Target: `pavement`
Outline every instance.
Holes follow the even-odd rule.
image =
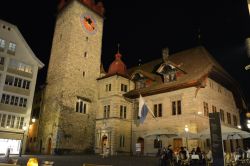
[[[39,165],[44,161],[54,161],[54,166],[83,166],[84,163],[91,164],[107,165],[118,166],[158,166],[159,164],[159,158],[150,156],[111,156],[103,158],[102,156],[98,155],[22,155],[22,157],[14,156],[9,156],[13,158],[18,158],[18,163],[22,166],[26,166],[29,158],[34,157],[38,159]]]

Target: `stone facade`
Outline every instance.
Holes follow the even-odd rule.
[[[131,131],[132,125],[131,125],[133,106],[130,101],[128,101],[123,97],[124,91],[121,91],[121,86],[122,84],[127,86],[127,91],[128,91],[134,88],[132,81],[122,76],[114,75],[107,78],[102,79],[98,80],[99,93],[98,110],[96,114],[96,134],[95,153],[103,153],[104,147],[108,148],[108,152],[112,155],[119,153],[127,153],[127,154],[131,152]],[[107,117],[104,112],[105,110],[105,106],[110,106],[110,109]],[[112,86],[109,91],[109,85]],[[125,113],[123,112],[125,107]],[[105,139],[103,138],[108,137]]]
[[[208,117],[204,113],[204,102],[208,103],[208,109],[210,114],[212,111],[212,106],[215,106],[218,113],[222,108],[224,111],[224,121],[222,121],[222,124],[230,127],[235,128],[240,124],[239,110],[236,106],[234,98],[232,92],[213,80],[208,78],[207,84],[205,88],[200,89],[197,94],[197,88],[194,87],[182,89],[170,92],[153,95],[145,97],[145,99],[149,107],[153,110],[155,104],[162,103],[162,117],[154,118],[149,114],[143,124],[139,124],[138,120],[136,120],[137,115],[136,113],[133,119],[133,128],[132,126],[133,138],[133,153],[136,153],[135,145],[138,141],[138,138],[144,138],[144,154],[156,154],[158,149],[153,147],[154,140],[156,139],[157,133],[152,137],[147,137],[151,133],[162,130],[167,129],[169,134],[174,133],[184,133],[184,129],[187,124],[190,133],[196,134],[204,130],[209,128],[209,124]],[[163,134],[160,139],[161,139],[163,148],[169,145],[173,145],[174,150],[180,149],[180,146],[187,146],[186,138],[185,135],[172,137],[169,138]],[[198,146],[199,146],[204,150],[208,150],[210,145],[206,145],[206,140],[199,140],[190,138],[188,141],[189,150]],[[181,109],[182,111],[180,115],[172,115],[172,101],[176,101],[181,100]],[[237,120],[236,124],[233,123],[233,118],[231,118],[231,122],[229,125],[227,118],[227,113],[231,113],[231,117],[236,116]],[[226,147],[225,151],[230,152],[230,140],[224,142]],[[236,147],[236,140],[232,140],[234,150]],[[181,144],[177,144],[175,140],[181,140]],[[242,141],[240,140],[238,144],[242,146]],[[211,88],[211,82],[213,85]],[[219,87],[220,91],[217,91]],[[137,112],[136,110],[133,111]]]
[[[41,137],[43,153],[51,154],[55,151],[67,151],[80,152],[94,149],[95,116],[97,108],[97,84],[96,80],[100,74],[100,67],[103,24],[103,18],[78,1],[71,1],[59,14],[56,24],[47,78],[47,82],[41,119],[39,133],[40,139]],[[91,34],[86,31],[81,23],[80,18],[84,13],[88,13],[93,16],[96,22],[96,26],[97,30],[95,34]],[[84,113],[76,112],[76,103],[81,100],[81,101],[85,102],[87,111]]]

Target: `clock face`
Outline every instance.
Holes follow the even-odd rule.
[[[97,25],[95,20],[92,15],[88,14],[83,14],[81,17],[81,23],[83,27],[88,33],[93,34],[97,31]]]

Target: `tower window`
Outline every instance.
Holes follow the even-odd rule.
[[[86,74],[84,70],[83,72],[83,77],[85,77],[85,73]]]
[[[86,59],[87,55],[87,52],[84,52],[84,56]]]
[[[85,41],[88,41],[89,38],[87,37],[85,37]]]
[[[84,101],[80,99],[78,99],[78,101],[76,103],[76,112],[83,113],[83,114],[87,114],[87,102]]]

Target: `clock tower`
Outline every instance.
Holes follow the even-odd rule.
[[[46,88],[45,89],[40,121],[38,139],[39,137],[40,151],[43,153],[49,154],[66,152],[79,153],[86,151],[93,150],[94,146],[95,118],[97,107],[97,79],[100,75],[102,38],[103,30],[103,15],[104,9],[101,2],[96,4],[91,0],[61,0],[58,9],[58,14],[56,22],[47,76]]]

